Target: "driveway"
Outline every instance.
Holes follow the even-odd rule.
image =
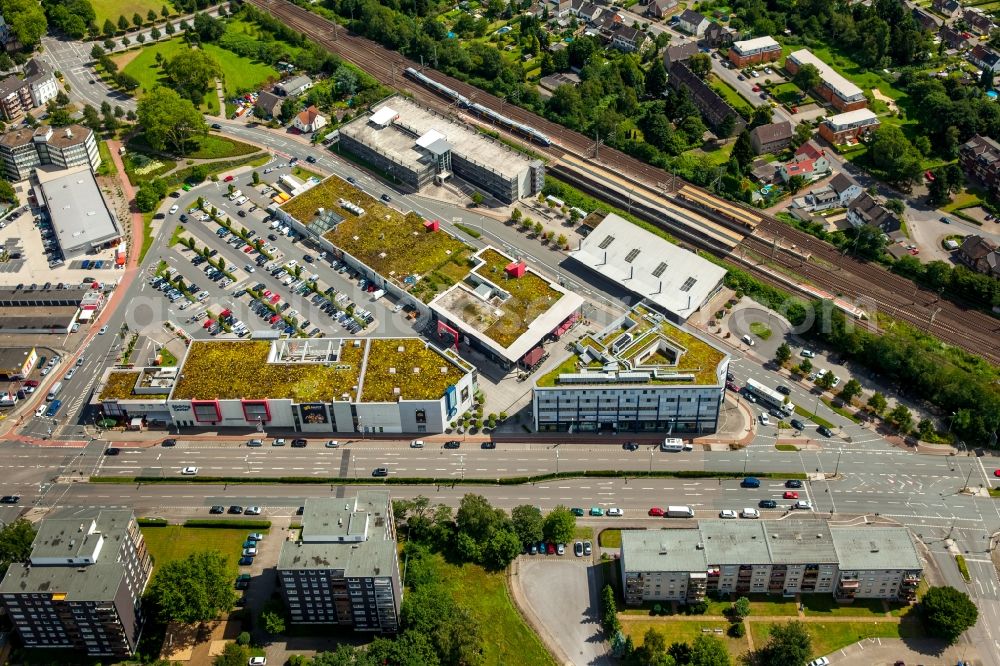
[[[566,556],[521,556],[518,565],[518,573],[511,582],[521,588],[521,598],[525,599],[540,625],[539,629],[547,635],[547,642],[555,643],[570,662],[577,666],[610,666],[611,662],[606,653],[607,648],[599,622],[599,598],[601,574],[588,560],[573,557],[569,548]]]

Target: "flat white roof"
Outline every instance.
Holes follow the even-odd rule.
[[[739,53],[744,53],[769,49],[780,48],[780,46],[771,36],[763,36],[756,38],[734,42],[733,46]]]
[[[426,149],[436,141],[446,139],[445,135],[435,129],[430,129],[417,139],[416,144],[418,146]]]
[[[390,107],[385,106],[373,113],[370,119],[371,122],[379,126],[386,126],[399,114]]]
[[[863,90],[838,73],[826,63],[814,55],[807,49],[801,49],[790,54],[789,57],[801,64],[812,64],[818,69],[824,82],[840,94],[843,98],[848,99],[863,95]]]
[[[846,126],[858,124],[868,121],[877,119],[877,115],[869,109],[865,108],[855,110],[832,116],[826,119],[826,122],[832,126]]]
[[[117,221],[106,203],[89,165],[82,165],[65,170],[53,172],[38,171],[39,186],[51,218],[53,229],[62,250],[68,255],[120,238],[121,234]]]
[[[716,289],[726,274],[726,270],[635,225],[613,213],[607,215],[583,241],[579,250],[569,253],[573,259],[683,320],[693,314]]]

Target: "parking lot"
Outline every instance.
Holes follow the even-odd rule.
[[[146,288],[161,292],[162,319],[169,319],[197,340],[219,335],[244,337],[269,331],[279,334],[314,336],[385,334],[414,335],[414,329],[402,309],[384,298],[376,301],[354,273],[294,234],[290,229],[269,218],[266,209],[271,202],[268,182],[290,171],[290,164],[263,175],[257,187],[247,172],[229,182],[211,183],[166,200],[168,229],[181,225],[183,241],[162,252],[161,277],[168,277],[172,284],[166,284],[150,275]],[[208,216],[214,206],[219,221],[229,222],[229,229]],[[195,243],[193,251],[185,244],[189,238]],[[203,199],[203,209],[197,209],[198,197]],[[178,278],[186,289],[179,290]]]

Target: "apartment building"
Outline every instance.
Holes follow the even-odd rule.
[[[776,61],[781,57],[781,46],[771,36],[763,36],[753,39],[734,42],[730,48],[728,56],[733,65],[740,68],[755,64]]]
[[[792,124],[788,121],[780,121],[756,127],[750,131],[750,138],[756,154],[775,153],[790,145],[793,137],[793,131]]]
[[[1000,186],[1000,143],[986,136],[975,135],[960,147],[959,163],[967,174],[974,177],[995,192]]]
[[[816,67],[820,75],[820,83],[815,90],[818,95],[839,111],[845,112],[867,107],[867,101],[861,89],[813,54],[807,49],[801,49],[788,55],[785,62],[785,68],[793,77],[804,64],[810,64]]]
[[[27,179],[35,168],[42,165],[52,165],[64,169],[81,165],[88,165],[94,171],[100,166],[101,160],[96,140],[93,131],[81,125],[74,124],[63,128],[55,128],[43,125],[34,130],[23,128],[12,130],[0,136],[0,163],[2,163],[4,176],[14,182]]]
[[[850,143],[856,143],[862,137],[880,127],[880,122],[876,114],[868,109],[859,109],[828,117],[820,124],[819,131],[820,136],[833,145],[840,145]]]
[[[277,566],[281,594],[289,610],[292,624],[338,624],[351,627],[358,631],[393,633],[398,630],[402,592],[390,495],[388,491],[366,490],[352,498],[306,499],[299,539],[283,542]]]
[[[33,59],[27,62],[24,67],[25,79],[34,107],[41,107],[58,95],[58,85],[51,67],[41,60]]]
[[[898,216],[884,206],[876,199],[864,191],[850,203],[847,213],[847,221],[856,228],[867,226],[874,227],[887,234],[897,231],[902,227]]]
[[[793,595],[798,594],[830,594],[840,603],[849,603],[858,598],[874,598],[913,602],[923,570],[913,537],[905,527],[831,527],[825,520],[812,519],[781,521],[738,521],[716,520],[700,521],[695,528],[623,531],[620,553],[622,582],[627,605],[664,601],[693,602],[709,596],[759,594]]]
[[[28,562],[12,564],[0,585],[0,597],[8,615],[26,647],[74,649],[93,657],[128,657],[135,651],[143,622],[141,598],[152,572],[152,563],[133,513],[129,510],[92,509],[45,519],[39,525]]]
[[[0,112],[5,120],[10,121],[20,119],[30,108],[42,106],[58,94],[58,86],[51,68],[40,60],[33,59],[27,62],[24,67],[25,79],[11,75],[0,81]]]
[[[737,136],[746,126],[746,122],[735,109],[703,80],[693,73],[684,62],[673,62],[669,69],[668,84],[675,89],[686,89],[690,94],[692,100],[698,108],[707,124],[715,130],[726,117],[732,117],[734,121],[734,126],[731,136]]]

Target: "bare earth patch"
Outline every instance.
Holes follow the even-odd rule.
[[[120,71],[122,70],[137,57],[138,57],[142,50],[141,48],[127,51],[121,54],[113,56],[112,59],[118,66]]]

